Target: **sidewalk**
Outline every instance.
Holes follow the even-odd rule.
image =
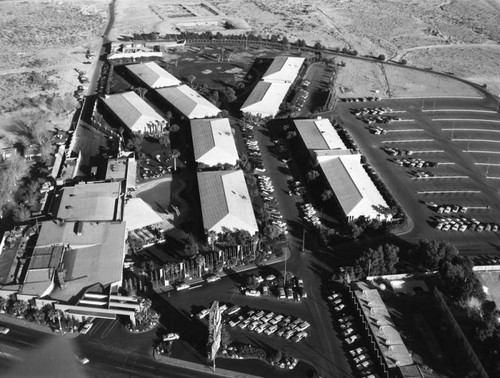
[[[5,314],[0,314],[0,322],[6,324],[10,324],[34,330],[40,332],[55,335],[61,336],[60,332],[53,332],[49,326],[42,325],[32,322],[30,322],[24,319],[15,318]],[[74,338],[80,335],[77,331],[73,333],[67,333],[63,335],[66,338]]]
[[[264,266],[275,264],[290,259],[291,254],[289,247],[282,257],[275,257],[270,259],[264,263],[259,265],[253,264],[232,268],[230,272],[224,271],[217,273],[221,278],[230,275],[243,272],[254,269]],[[162,293],[174,290],[174,288],[171,284],[166,286],[159,287],[152,289],[157,293]],[[206,282],[204,278],[197,277],[186,281],[190,286]]]
[[[216,367],[215,373],[212,366],[203,365],[183,360],[176,359],[160,355],[157,355],[153,349],[153,358],[157,361],[165,364],[177,366],[181,367],[195,371],[200,371],[204,373],[212,374],[215,376],[227,377],[236,378],[260,378],[260,377],[239,372],[222,369]]]

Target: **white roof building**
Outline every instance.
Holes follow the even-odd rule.
[[[293,83],[300,70],[300,69],[306,59],[301,57],[297,57],[277,56],[274,60],[270,66],[264,74],[262,78],[263,81],[270,82]]]
[[[197,173],[203,222],[206,233],[213,231],[217,233],[223,232],[223,228],[246,230],[252,235],[258,232],[258,228],[248,190],[242,170],[236,170],[234,171],[213,171],[201,172]]]
[[[164,69],[154,62],[148,62],[148,63],[128,65],[126,67],[133,77],[140,81],[147,86],[151,88],[159,88],[180,85],[181,81]]]
[[[269,116],[274,116],[279,112],[279,108],[289,89],[292,84],[279,82],[271,82],[259,81],[241,108],[242,113],[249,113],[256,116],[266,117]]]
[[[147,130],[149,122],[163,121],[163,118],[147,103],[138,95],[134,91],[127,92],[106,96],[103,100],[104,104],[122,121],[124,125],[134,132],[143,132]]]
[[[388,206],[362,165],[360,160],[361,154],[340,154],[336,155],[332,153],[328,155],[317,156],[317,160],[345,215],[350,220],[354,220],[360,217],[385,219],[383,215],[378,211],[378,207],[388,208]]]
[[[342,140],[328,119],[296,119],[294,122],[298,132],[308,150],[347,150],[347,148]]]
[[[216,117],[221,111],[214,105],[187,85],[181,85],[179,86],[157,89],[156,91],[163,99],[185,116],[190,119],[213,117]]]
[[[209,166],[214,166],[218,164],[227,164],[235,165],[238,159],[238,154],[232,132],[231,126],[228,118],[218,118],[214,119],[191,120],[191,131],[192,135],[195,159],[196,162],[205,164]]]

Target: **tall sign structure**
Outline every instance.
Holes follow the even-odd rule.
[[[209,325],[208,346],[210,349],[210,354],[209,358],[212,359],[213,363],[214,370],[215,372],[215,361],[216,355],[220,347],[221,340],[222,318],[221,312],[219,306],[219,301],[214,301],[209,311]]]

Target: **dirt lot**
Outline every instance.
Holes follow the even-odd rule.
[[[429,72],[411,71],[401,67],[346,58],[337,58],[337,61],[345,63],[345,67],[338,67],[338,74],[336,82],[337,94],[341,97],[357,97],[372,96],[398,98],[409,97],[459,96],[479,96],[480,94],[471,87],[456,80],[451,79]]]
[[[40,107],[39,97],[49,97],[55,95],[71,97],[79,83],[75,67],[90,74],[93,64],[83,64],[89,60],[84,56],[87,50],[95,51],[99,47],[100,37],[106,25],[107,15],[107,0],[91,0],[89,1],[54,1],[50,2],[34,1],[29,2],[7,1],[0,2],[0,11],[2,15],[0,23],[0,44],[2,48],[0,52],[0,114],[0,125],[4,124],[22,108]],[[53,122],[63,128],[69,127],[66,116],[62,121],[55,117]]]

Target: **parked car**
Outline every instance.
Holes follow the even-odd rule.
[[[10,329],[4,326],[0,326],[0,334],[4,334],[5,335],[9,333],[10,331]]]
[[[296,334],[292,339],[295,343],[299,342],[308,335],[307,332],[300,332]]]
[[[353,335],[351,336],[350,336],[345,339],[346,343],[350,345],[351,344],[352,344],[356,341],[360,339],[360,336],[358,335]]]
[[[256,297],[260,297],[261,295],[261,293],[259,291],[255,290],[249,290],[245,291],[245,293],[246,296]]]
[[[349,352],[352,357],[355,357],[364,353],[367,353],[367,348],[363,347],[359,347],[357,348],[349,351]]]
[[[82,334],[87,334],[90,330],[92,328],[93,324],[92,322],[86,322],[82,328],[80,332]]]
[[[172,341],[176,340],[180,338],[179,334],[175,333],[168,333],[168,334],[163,336],[163,340],[164,342],[168,341]]]
[[[75,356],[75,357],[80,363],[84,365],[89,363],[90,362],[88,358],[82,356],[76,355]]]

